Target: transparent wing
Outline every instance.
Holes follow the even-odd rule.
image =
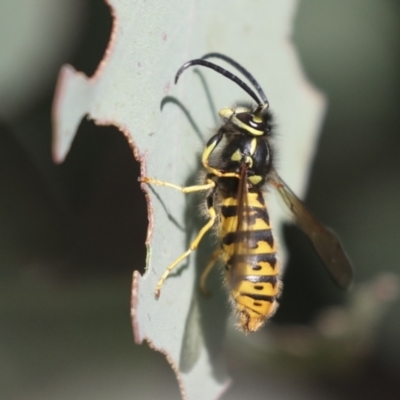
[[[247,211],[248,207],[247,171],[247,166],[243,163],[241,167],[236,201],[237,207],[237,224],[233,233],[235,242],[233,252],[233,259],[237,261],[232,265],[231,278],[231,287],[234,288],[242,281],[244,273],[243,269],[244,267],[243,259],[249,252],[249,221],[248,223],[249,216]]]
[[[248,213],[244,211],[248,204],[248,200],[247,181],[246,176],[247,178],[247,166],[243,163],[241,167],[239,183],[238,187],[237,200],[238,223],[237,224],[237,232],[243,232],[243,227],[246,222],[246,229],[248,226],[246,219],[247,219]]]
[[[295,221],[304,233],[308,236],[317,252],[321,258],[332,277],[341,289],[347,289],[351,284],[353,276],[353,270],[350,262],[337,236],[330,230],[321,224],[307,209],[303,204],[279,176],[274,170],[270,176],[270,183],[276,188],[295,218]]]

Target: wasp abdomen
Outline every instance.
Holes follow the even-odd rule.
[[[230,197],[223,199],[221,210],[221,241],[224,254],[223,256],[226,268],[226,282],[231,292],[232,297],[239,316],[239,327],[245,331],[256,331],[266,320],[272,316],[277,307],[277,297],[279,293],[280,283],[278,276],[279,271],[276,256],[276,245],[271,230],[268,213],[261,192],[248,192],[247,204],[242,207],[241,226],[238,228],[238,210],[236,198]]]

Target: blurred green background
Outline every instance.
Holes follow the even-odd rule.
[[[96,127],[92,122],[83,121],[65,164],[55,166],[51,159],[51,103],[59,67],[66,62],[91,76],[104,53],[112,22],[108,7],[100,0],[50,1],[9,0],[0,3],[0,274],[0,399],[179,399],[176,380],[163,356],[133,342],[129,314],[131,276],[134,268],[143,271],[145,262],[146,204],[138,183],[139,168],[124,137],[113,127]],[[356,267],[356,283],[370,282],[382,273],[390,273],[382,283],[365,289],[347,325],[363,331],[342,343],[355,344],[360,336],[369,343],[358,353],[328,341],[317,349],[332,348],[338,360],[334,362],[331,354],[316,360],[306,354],[291,357],[284,344],[274,346],[271,357],[277,364],[265,362],[233,333],[227,343],[227,350],[234,383],[222,399],[321,399],[398,399],[400,390],[400,306],[395,296],[400,269],[399,242],[400,150],[400,0],[337,1],[305,0],[300,2],[296,17],[293,37],[308,78],[328,96],[329,106],[310,182],[306,203],[320,219],[338,231]],[[270,327],[265,328],[265,339],[275,328],[277,337],[287,336],[291,346],[315,327],[315,319],[325,307],[345,304],[347,297],[332,284],[306,239],[294,228],[288,226],[285,231],[291,254],[281,306]],[[296,349],[304,350],[304,341]],[[262,344],[263,333],[257,339]]]

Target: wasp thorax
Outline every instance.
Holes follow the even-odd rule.
[[[238,127],[244,130],[253,136],[262,136],[269,133],[270,128],[268,122],[267,124],[265,120],[260,114],[256,113],[245,107],[239,107],[235,108],[229,108],[220,110],[219,114],[222,118],[227,120],[231,122]]]

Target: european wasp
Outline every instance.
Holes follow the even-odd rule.
[[[255,102],[253,107],[241,106],[221,109],[218,114],[224,122],[209,140],[204,149],[201,161],[206,173],[204,183],[194,186],[184,187],[147,177],[141,178],[142,182],[171,187],[186,193],[201,191],[206,192],[206,206],[209,219],[190,245],[189,249],[168,266],[157,285],[155,294],[158,299],[162,287],[170,272],[196,249],[206,233],[213,227],[217,227],[220,244],[214,252],[200,279],[200,288],[206,294],[206,278],[219,259],[225,267],[225,282],[230,291],[232,302],[238,314],[238,326],[245,332],[256,331],[275,313],[282,285],[280,280],[276,246],[263,193],[264,186],[269,185],[276,189],[293,215],[296,223],[308,237],[334,280],[340,288],[345,289],[350,285],[353,273],[351,265],[336,235],[317,221],[279,176],[274,167],[274,154],[271,146],[272,124],[272,116],[269,110],[269,103],[263,90],[254,77],[243,67],[231,58],[219,53],[208,53],[201,58],[186,62],[178,71],[175,78],[175,84],[186,69],[196,65],[209,68],[229,79],[241,87]],[[217,58],[223,60],[241,73],[251,84],[259,96],[243,81],[227,70],[206,59]],[[219,155],[211,157],[217,148]]]

